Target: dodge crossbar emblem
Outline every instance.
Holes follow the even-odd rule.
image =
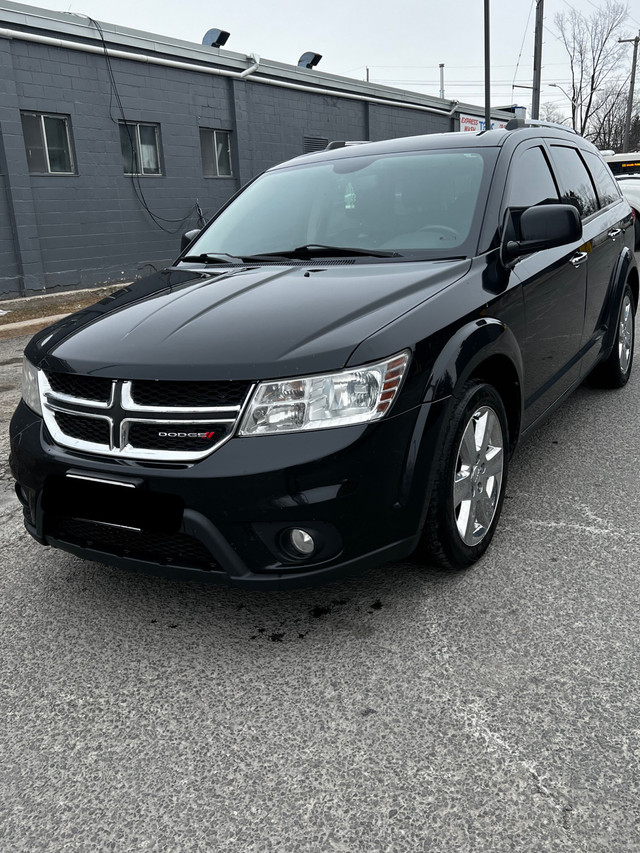
[[[158,437],[181,438],[191,437],[196,438],[211,439],[215,437],[215,432],[165,432],[163,431],[158,433]]]

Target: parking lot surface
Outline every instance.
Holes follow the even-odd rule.
[[[20,357],[27,338],[0,341],[0,551],[1,557],[0,676],[3,727],[0,737],[0,843],[6,851],[133,851],[224,851],[228,853],[469,853],[506,852],[629,853],[640,849],[640,700],[638,684],[640,587],[640,495],[640,372],[618,393],[581,388],[519,448],[513,460],[503,516],[489,554],[468,572],[449,574],[414,564],[394,564],[318,589],[265,594],[135,575],[38,546],[24,531],[8,470],[8,419],[19,398]]]

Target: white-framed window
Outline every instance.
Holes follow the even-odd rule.
[[[160,144],[159,125],[150,123],[119,121],[120,142],[123,161],[123,170],[125,175],[161,175]]]
[[[216,130],[200,127],[200,137],[201,151],[204,177],[233,177],[231,150],[231,135],[229,131]]]
[[[21,119],[29,172],[33,174],[76,174],[73,158],[70,133],[70,121],[69,116],[45,113],[22,111]]]

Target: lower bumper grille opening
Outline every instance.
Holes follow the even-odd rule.
[[[208,572],[222,572],[221,568],[206,547],[198,539],[183,533],[167,534],[156,532],[136,531],[73,518],[56,516],[48,519],[46,527],[46,535],[66,543],[99,551],[118,557],[136,559],[162,565],[197,569]]]

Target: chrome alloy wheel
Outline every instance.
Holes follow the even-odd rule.
[[[623,375],[627,373],[630,364],[633,345],[633,319],[632,312],[633,310],[631,300],[627,292],[624,297],[619,320],[618,341],[618,354],[620,370]]]
[[[464,430],[458,450],[453,487],[453,505],[457,529],[461,539],[468,546],[478,545],[488,533],[497,508],[501,492],[504,462],[504,439],[500,421],[495,411],[487,406],[482,406],[473,413]]]

